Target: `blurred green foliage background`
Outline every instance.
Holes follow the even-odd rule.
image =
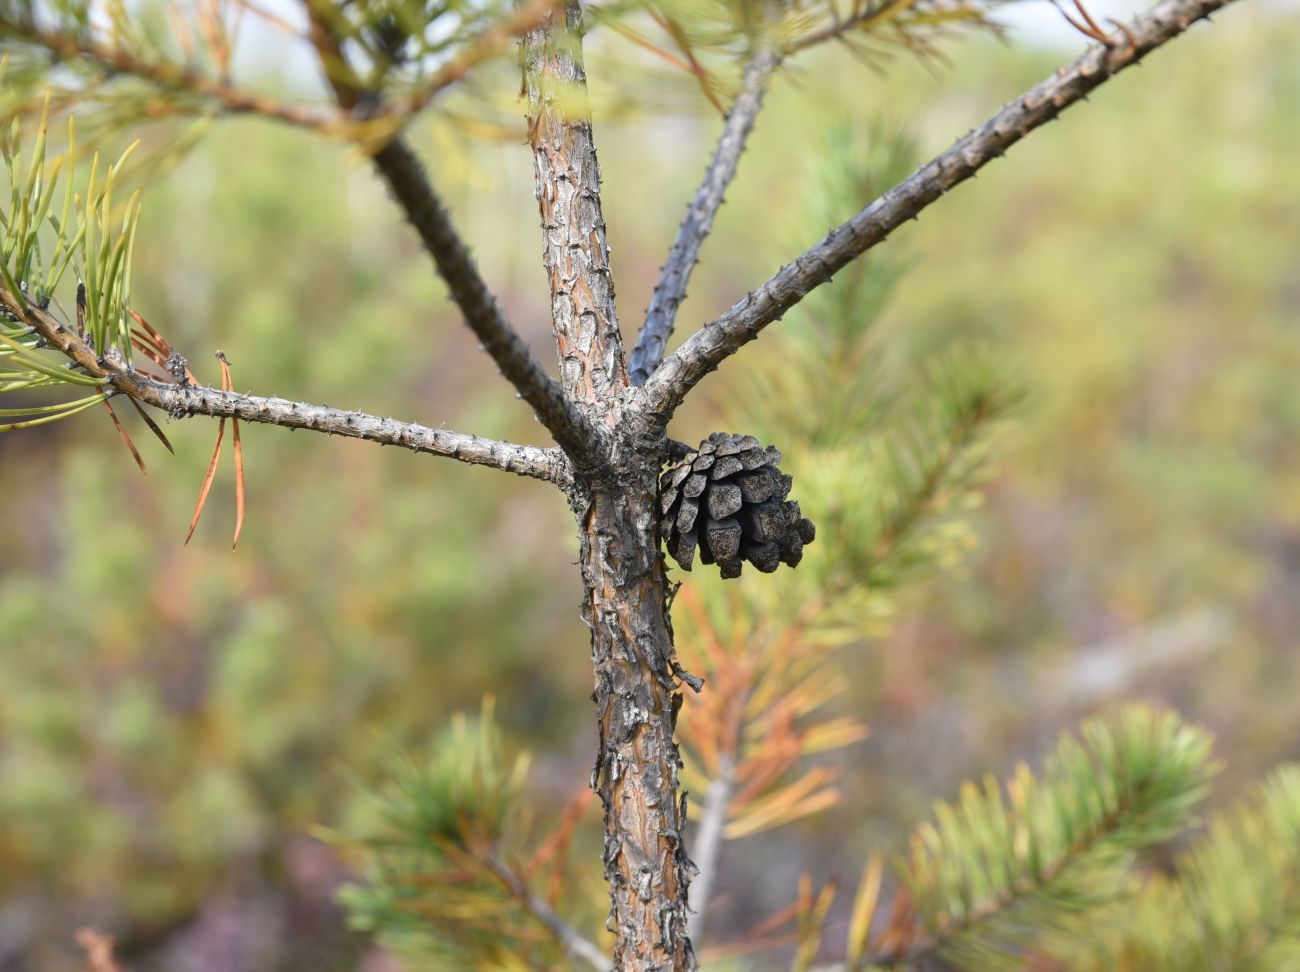
[[[815,822],[753,840],[721,863],[718,923],[744,929],[788,902],[797,871],[852,879],[868,851],[889,847],[955,780],[1037,754],[1063,725],[1132,697],[1162,702],[1213,728],[1230,766],[1225,793],[1300,750],[1300,643],[1300,79],[1300,20],[1292,10],[1241,4],[1067,114],[889,242],[909,268],[879,326],[885,355],[907,363],[960,340],[982,339],[1028,393],[973,524],[979,543],[962,568],[904,594],[879,636],[838,655],[853,686],[843,706],[870,724],[873,736],[842,754],[846,799]],[[386,967],[364,940],[345,932],[333,895],[349,864],[316,830],[345,825],[396,749],[423,747],[454,712],[494,693],[501,724],[535,753],[528,793],[538,806],[563,806],[584,786],[593,753],[586,632],[578,618],[573,532],[561,497],[535,483],[363,444],[245,428],[250,513],[238,553],[228,550],[233,488],[224,469],[194,542],[180,545],[216,429],[199,419],[169,427],[175,460],[145,441],[151,476],[141,479],[103,415],[83,419],[0,438],[0,498],[11,511],[0,560],[0,970],[77,968],[74,930],[88,923],[116,931],[137,968],[251,970]],[[459,325],[415,240],[357,156],[263,122],[223,122],[147,197],[135,273],[135,303],[208,381],[217,378],[209,350],[227,351],[238,387],[542,444],[545,438]],[[929,155],[1062,62],[1062,50],[982,39],[947,46],[953,64],[926,68],[897,55],[881,75],[832,52],[778,81],[680,318],[685,329],[719,311],[807,243],[808,182],[832,130],[885,124],[910,130]],[[717,126],[717,117],[647,112],[598,118],[606,213],[626,332],[640,314]],[[510,315],[549,362],[547,311],[523,121],[514,140],[465,142],[445,118],[415,135]],[[673,426],[676,437],[694,442],[744,409],[744,363],[774,352],[761,341],[713,377]],[[598,96],[618,88],[607,64],[591,80]]]

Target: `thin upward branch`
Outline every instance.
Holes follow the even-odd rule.
[[[107,359],[98,358],[81,337],[48,312],[20,301],[0,286],[0,303],[16,318],[33,327],[48,345],[66,356],[84,373],[107,380],[112,390],[177,417],[203,415],[322,432],[447,457],[471,464],[484,465],[568,487],[573,475],[569,463],[561,451],[520,445],[325,406],[247,395],[189,383],[176,384],[160,381]]]
[[[839,269],[886,239],[893,231],[954,187],[974,176],[979,169],[1119,72],[1232,0],[1165,0],[1109,37],[1109,46],[1093,48],[1013,102],[949,149],[873,202],[697,333],[664,361],[645,383],[645,409],[661,421],[666,421],[688,393],[710,371],[802,300],[811,290],[830,280]]]
[[[767,84],[781,57],[771,49],[759,48],[746,66],[740,91],[728,115],[711,162],[682,223],[662,271],[630,362],[629,372],[633,384],[642,386],[662,360],[673,329],[679,305],[683,299],[702,244],[708,235],[727,188],[735,176],[741,154],[761,107]]]
[[[471,254],[454,230],[450,216],[426,176],[423,166],[401,138],[394,139],[374,155],[374,162],[427,249],[469,326],[505,377],[513,385],[554,438],[578,465],[591,466],[600,463],[599,436],[589,421],[574,408],[557,382],[543,370],[519,335],[506,319],[479,273]]]

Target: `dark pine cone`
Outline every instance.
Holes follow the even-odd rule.
[[[661,529],[669,552],[684,570],[691,570],[697,545],[703,564],[718,563],[723,578],[739,578],[745,559],[765,573],[774,572],[782,561],[792,567],[801,562],[803,547],[815,538],[814,524],[802,515],[797,502],[787,500],[793,478],[780,472],[781,453],[774,447],[763,448],[755,437],[714,432],[693,452],[663,473],[660,483]]]

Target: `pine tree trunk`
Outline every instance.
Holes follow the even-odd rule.
[[[668,611],[668,587],[657,535],[657,482],[666,447],[665,431],[625,407],[632,394],[620,335],[600,194],[600,174],[586,103],[580,6],[572,0],[524,38],[523,57],[545,265],[551,292],[552,321],[564,391],[598,431],[601,462],[585,467],[577,463],[571,502],[578,524],[585,595],[581,614],[591,630],[599,742],[592,783],[604,803],[604,863],[611,896],[610,925],[616,936],[614,967],[618,972],[689,971],[696,967],[687,937],[687,889],[691,867],[682,844],[685,815],[678,788],[679,755],[672,736],[681,700]]]
[[[576,500],[585,593],[583,615],[590,627],[600,747],[592,781],[604,804],[604,862],[611,895],[611,922],[616,935],[615,968],[621,972],[694,969],[695,965],[687,937],[686,893],[691,869],[683,842],[685,807],[678,798],[679,755],[673,740],[676,712],[682,701],[677,688],[665,572],[655,535],[658,460],[637,455],[623,477],[592,488]]]

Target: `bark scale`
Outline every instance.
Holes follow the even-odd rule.
[[[685,807],[679,795],[678,772],[681,760],[672,735],[681,698],[668,611],[668,585],[657,534],[658,475],[668,445],[661,426],[646,426],[626,405],[630,384],[620,335],[600,194],[600,175],[587,107],[581,44],[581,10],[570,1],[524,38],[522,51],[545,265],[550,286],[553,325],[563,389],[602,437],[600,463],[577,463],[570,502],[578,525],[584,593],[581,616],[590,628],[599,742],[592,783],[604,806],[604,865],[611,896],[610,925],[616,937],[613,967],[621,972],[686,971],[696,968],[687,933],[687,891],[692,868],[684,847]]]

